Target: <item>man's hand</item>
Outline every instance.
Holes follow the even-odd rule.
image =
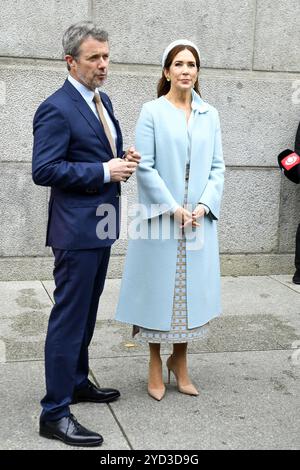
[[[136,162],[129,162],[119,158],[112,158],[108,163],[108,165],[110,173],[111,182],[116,182],[127,181],[127,180],[134,172],[136,170],[137,164]]]
[[[141,158],[140,154],[137,152],[133,146],[132,146],[126,151],[125,155],[124,160],[130,162],[134,162],[138,164],[140,162]]]
[[[192,213],[185,209],[181,207],[180,207],[175,211],[174,216],[175,220],[181,224],[180,227],[183,228],[187,227],[187,226],[191,225],[195,227],[200,225],[196,222],[196,217],[193,217]]]

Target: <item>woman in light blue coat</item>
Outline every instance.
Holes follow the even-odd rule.
[[[179,391],[191,395],[198,395],[198,391],[189,378],[187,367],[187,344],[207,335],[209,321],[221,313],[219,256],[216,221],[218,220],[223,187],[224,172],[219,117],[216,109],[202,100],[199,93],[198,76],[200,65],[199,52],[196,45],[186,40],[172,42],[165,50],[162,60],[163,73],[158,85],[158,99],[144,104],[136,127],[136,146],[141,155],[137,176],[139,200],[139,223],[134,225],[138,230],[129,242],[116,317],[120,321],[134,325],[133,330],[139,340],[149,342],[150,352],[148,394],[161,401],[166,391],[162,375],[162,363],[160,355],[160,344],[164,342],[173,344],[173,351],[167,362],[168,371],[174,373]]]

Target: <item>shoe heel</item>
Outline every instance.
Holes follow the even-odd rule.
[[[171,382],[171,373],[172,369],[170,368],[169,364],[171,357],[171,356],[167,359],[166,364],[168,371],[168,379],[167,383],[170,384]]]
[[[40,430],[39,433],[40,436],[46,438],[50,439],[54,439],[55,438],[53,434],[51,432],[43,431]]]

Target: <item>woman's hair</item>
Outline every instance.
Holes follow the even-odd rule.
[[[171,83],[167,80],[165,76],[164,71],[169,69],[176,55],[183,50],[188,49],[193,55],[195,59],[198,72],[200,69],[200,59],[198,54],[196,50],[192,46],[186,45],[178,45],[173,48],[169,53],[165,61],[165,64],[162,72],[162,76],[158,82],[157,91],[157,96],[159,97],[165,95],[170,91]],[[194,89],[196,93],[198,93],[200,97],[201,95],[199,88],[198,78],[194,85]]]

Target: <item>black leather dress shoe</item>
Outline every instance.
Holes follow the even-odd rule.
[[[297,269],[294,275],[292,281],[294,282],[292,283],[299,284],[300,284],[300,270]]]
[[[40,436],[52,439],[58,439],[65,443],[69,445],[87,447],[96,446],[100,446],[103,441],[103,437],[99,434],[90,431],[78,423],[75,417],[71,414],[70,416],[64,417],[58,420],[54,421],[40,421],[40,428],[39,432]]]
[[[72,404],[83,402],[109,403],[119,398],[121,393],[116,389],[104,388],[97,388],[93,383],[89,381],[88,386],[82,389],[76,390],[73,395]]]

